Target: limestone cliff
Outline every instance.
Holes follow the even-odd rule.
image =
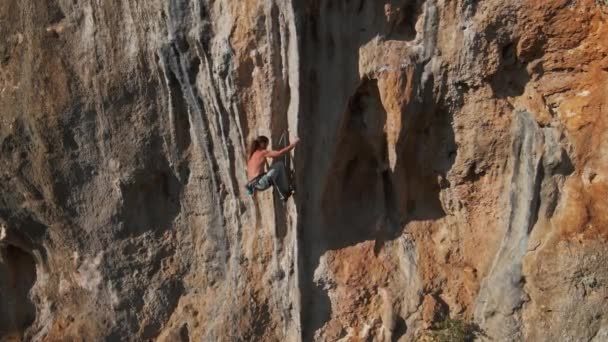
[[[600,0],[452,0],[310,0],[306,1],[216,0],[47,0],[2,0],[0,12],[0,339],[46,341],[144,341],[415,341],[447,317],[477,324],[480,338],[498,341],[604,341],[608,339],[608,128],[608,2]],[[285,161],[295,170],[296,197],[284,204],[270,190],[250,197],[244,192],[246,144],[258,134],[268,135],[276,148],[289,136],[300,136],[301,144]]]

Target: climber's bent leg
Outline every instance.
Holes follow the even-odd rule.
[[[291,195],[291,193],[287,177],[287,174],[285,166],[282,162],[275,162],[270,168],[266,175],[271,178],[273,183],[277,188],[282,198],[285,199]]]
[[[285,201],[292,193],[288,180],[285,165],[281,162],[277,162],[271,166],[269,170],[264,174],[252,180],[246,185],[246,189],[249,195],[253,195],[254,191],[264,191],[274,185],[279,193],[280,197]]]
[[[272,186],[272,178],[270,174],[269,173],[271,172],[267,172],[258,179],[253,185],[255,189],[255,190],[262,191],[266,190]]]
[[[246,191],[248,195],[253,196],[256,191],[263,191],[271,187],[272,185],[271,179],[267,175],[267,173],[260,175],[249,181],[245,186]]]

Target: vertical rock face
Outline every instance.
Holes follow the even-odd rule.
[[[608,40],[608,5],[603,1],[448,1],[432,0],[372,1],[159,1],[125,0],[110,2],[53,0],[44,2],[7,0],[0,3],[0,242],[0,338],[22,340],[297,341],[411,341],[445,317],[476,323],[485,337],[500,341],[584,340],[601,342],[608,337],[608,276],[606,251],[608,234]],[[250,198],[244,191],[247,142],[261,133],[270,137],[273,147],[281,147],[289,136],[300,135],[302,142],[285,160],[295,171],[296,196],[285,204],[269,190]]]
[[[2,73],[2,191],[1,204],[3,260],[1,280],[3,303],[2,335],[18,335],[31,340],[97,339],[226,340],[285,340],[299,337],[295,252],[295,211],[293,203],[274,205],[272,193],[263,193],[254,201],[243,194],[245,139],[258,133],[270,135],[275,143],[286,128],[296,129],[297,97],[297,43],[292,7],[278,3],[126,1],[116,3],[53,1],[40,4],[11,0],[0,5],[3,42]]]

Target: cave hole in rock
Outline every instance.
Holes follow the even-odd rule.
[[[407,221],[436,219],[446,216],[439,197],[442,187],[448,186],[446,176],[453,163],[457,153],[450,111],[437,104],[432,93],[423,94],[421,101],[416,100],[406,106],[401,114],[402,126],[394,146],[389,146],[386,131],[387,113],[382,104],[376,80],[368,79],[363,81],[349,101],[339,130],[336,150],[324,184],[322,206],[326,237],[329,249],[337,249],[368,240],[376,240],[376,253],[384,242],[398,237]],[[394,148],[396,158],[390,166],[388,148]],[[432,84],[424,89],[433,89]]]
[[[188,109],[181,86],[174,72],[169,68],[165,70],[170,96],[170,104],[174,114],[173,122],[175,139],[174,143],[179,151],[185,151],[191,145],[190,128],[190,124],[188,116]],[[193,83],[199,68],[200,60],[198,58],[190,74],[189,73],[190,82]]]
[[[11,244],[5,245],[0,244],[0,318],[0,336],[21,336],[26,329],[34,322],[36,315],[36,308],[30,297],[30,291],[36,281],[36,264],[32,255],[20,248]]]
[[[391,340],[392,342],[396,342],[400,340],[400,339],[407,331],[407,325],[405,321],[402,317],[398,316],[397,316],[394,328],[392,333]]]
[[[384,127],[386,122],[387,114],[380,100],[380,96],[376,80],[368,79],[363,81],[355,93],[349,100],[339,132],[337,146],[329,172],[325,180],[322,208],[327,227],[326,236],[330,249],[345,247],[362,241],[375,239],[379,227],[385,218],[392,214],[387,212],[389,208],[393,207],[393,203],[384,203],[392,200],[391,196],[386,133]]]
[[[63,11],[60,6],[58,1],[47,1],[46,3],[48,20],[49,24],[54,24],[59,22],[65,18],[65,15]]]
[[[449,185],[446,176],[456,159],[457,148],[451,123],[452,119],[450,111],[435,104],[430,95],[420,103],[414,103],[406,110],[406,114],[403,119],[404,125],[397,143],[396,152],[397,157],[392,178],[394,183],[399,215],[403,223],[415,220],[438,219],[446,215],[439,197],[441,189]]]
[[[501,48],[500,61],[500,65],[496,73],[491,77],[490,84],[495,94],[500,98],[519,96],[523,94],[525,87],[531,78],[531,77],[527,70],[527,64],[518,59],[516,49],[516,42],[511,42],[506,44]]]
[[[121,221],[123,222],[122,227],[118,235],[127,237],[144,233],[150,231],[161,233],[170,228],[179,211],[180,206],[179,199],[182,187],[176,176],[168,166],[168,162],[164,160],[158,165],[149,159],[147,165],[139,170],[126,181],[120,184],[120,188],[122,195]],[[153,150],[146,155],[154,155]]]
[[[399,1],[390,1],[385,3],[383,8],[389,31],[388,38],[391,39],[406,41],[410,41],[415,39],[417,33],[416,28],[416,24],[421,15],[424,1],[418,0],[403,0]]]

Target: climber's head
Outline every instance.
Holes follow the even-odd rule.
[[[259,150],[263,150],[267,148],[269,143],[269,139],[265,136],[261,135],[252,141],[249,150],[249,157],[250,159],[253,154],[253,153]]]

